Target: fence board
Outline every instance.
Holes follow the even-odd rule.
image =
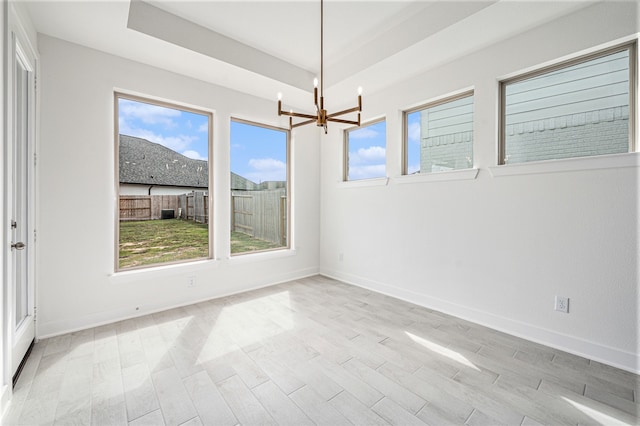
[[[286,244],[286,191],[284,187],[274,190],[232,192],[231,197],[231,206],[232,210],[231,215],[232,220],[231,227],[233,231],[245,233],[259,239],[276,243],[285,246]]]

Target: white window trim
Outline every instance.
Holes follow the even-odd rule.
[[[349,180],[348,176],[349,166],[349,132],[354,131],[369,126],[377,124],[381,122],[385,122],[385,152],[387,148],[386,124],[387,119],[385,115],[380,117],[374,118],[366,122],[362,122],[360,126],[355,126],[347,128],[343,130],[342,155],[343,159],[342,174],[342,181],[339,183],[350,183],[364,181],[366,181],[370,183],[359,186],[377,186],[388,184],[389,176],[372,178],[356,179]],[[389,172],[386,162],[387,158],[385,153],[385,173]],[[377,183],[375,182],[379,180],[384,180],[384,184]]]
[[[493,166],[488,168],[493,177],[499,177],[521,175],[541,174],[608,169],[635,167],[640,167],[640,152],[629,152],[631,153],[614,154],[610,154],[587,157],[577,157],[562,159],[512,164]]]
[[[379,178],[362,179],[346,181],[338,181],[338,188],[349,188],[366,187],[383,186],[387,186],[389,182],[390,178],[388,177],[383,177]]]
[[[277,249],[273,249],[258,251],[251,251],[234,254],[225,259],[230,265],[237,264],[252,263],[271,260],[279,258],[283,258],[295,256],[297,255],[297,250],[293,248],[281,248]]]
[[[638,35],[633,36],[612,42],[552,61],[537,65],[521,71],[513,73],[498,79],[499,92],[498,123],[497,167],[512,166],[517,165],[505,163],[504,156],[506,150],[505,119],[504,115],[506,106],[505,87],[510,83],[522,81],[579,63],[586,62],[594,58],[605,56],[621,48],[629,49],[630,61],[629,79],[630,83],[629,96],[629,118],[630,122],[629,135],[629,151],[621,154],[602,154],[593,157],[601,157],[615,155],[627,155],[640,151],[639,141],[637,139],[638,113],[638,50],[640,45]],[[578,160],[592,157],[571,157],[564,159],[551,159],[521,163],[516,164],[537,164],[545,162],[571,163],[567,160]],[[586,169],[599,168],[609,168],[607,167],[590,167]],[[490,170],[495,168],[490,166]]]
[[[283,131],[286,135],[286,170],[287,222],[287,246],[279,247],[268,249],[235,253],[231,253],[231,243],[230,239],[228,251],[229,255],[226,259],[232,263],[237,263],[237,258],[244,259],[239,262],[246,262],[248,257],[250,261],[268,260],[274,258],[291,256],[297,254],[294,248],[293,227],[293,218],[294,204],[292,186],[293,188],[292,175],[292,147],[293,135],[292,130],[274,125],[266,124],[258,121],[232,116],[229,122],[229,131],[231,128],[231,122],[241,123],[249,125],[277,131]]]
[[[394,177],[394,181],[400,184],[423,183],[427,183],[448,181],[469,180],[475,180],[479,172],[479,168],[473,168],[452,170],[427,173],[419,173]]]
[[[214,249],[215,245],[213,227],[215,218],[213,205],[214,197],[214,180],[213,143],[215,114],[213,110],[203,107],[190,105],[177,101],[169,100],[135,92],[124,89],[114,88],[113,92],[114,130],[114,188],[116,196],[114,207],[114,227],[115,231],[114,252],[114,271],[112,276],[117,276],[132,271],[144,271],[177,265],[191,265],[195,263],[210,262],[215,259]],[[120,237],[119,227],[120,219],[119,198],[120,194],[119,181],[119,131],[119,108],[118,103],[119,99],[123,99],[191,112],[208,116],[208,151],[209,177],[208,188],[209,196],[208,239],[209,251],[207,257],[187,259],[160,263],[122,268],[119,264],[120,249],[119,245]]]
[[[418,174],[408,174],[408,115],[415,112],[419,112],[431,108],[468,97],[474,97],[474,112],[472,121],[475,128],[475,91],[474,87],[471,87],[453,92],[433,99],[424,103],[422,103],[414,107],[408,108],[402,111],[402,127],[403,131],[402,142],[402,176],[415,176]],[[419,174],[421,175],[442,173],[444,172],[427,172]],[[434,181],[443,180],[458,180],[454,178],[455,179],[433,179]],[[472,138],[472,158],[473,156],[473,145],[474,141]],[[455,169],[455,171],[469,170],[467,169]]]

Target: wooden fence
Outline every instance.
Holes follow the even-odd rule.
[[[231,193],[231,231],[241,232],[263,240],[286,246],[287,242],[287,203],[286,192],[284,188],[273,190],[249,191],[239,191]],[[138,196],[126,195],[120,196],[119,206],[120,210],[120,221],[147,220],[153,220],[162,219],[163,211],[172,210],[174,217],[186,220],[191,220],[201,223],[208,223],[209,211],[209,204],[208,195],[203,192],[193,192],[188,194],[176,195],[142,195]]]
[[[252,191],[245,191],[231,192],[231,231],[241,232],[252,236],[256,238],[286,246],[287,242],[287,209],[286,192],[284,188],[274,190]]]
[[[162,210],[172,210],[177,213],[179,207],[178,200],[178,196],[174,195],[156,195],[148,196],[122,195],[119,200],[120,216],[120,221],[161,219],[162,215]]]
[[[157,220],[163,218],[163,211],[172,210],[173,214],[172,217],[195,221],[202,223],[208,223],[208,195],[203,192],[193,192],[188,194],[176,195],[121,195],[119,201],[120,217],[120,221]]]
[[[203,192],[193,192],[191,193],[179,195],[179,204],[180,208],[176,216],[182,219],[191,220],[201,223],[208,223],[209,214],[208,201],[208,195]]]

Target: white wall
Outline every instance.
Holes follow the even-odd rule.
[[[292,219],[294,250],[240,256],[229,259],[229,120],[232,116],[277,126],[276,104],[59,40],[39,35],[39,46],[41,57],[41,132],[38,173],[39,198],[38,202],[37,335],[43,337],[175,306],[318,273],[319,165],[318,131],[315,127],[296,130],[292,135],[293,215]],[[214,182],[213,193],[223,194],[214,201],[214,248],[216,260],[139,271],[114,274],[115,179],[114,172],[114,124],[113,89],[132,91],[214,111]],[[187,288],[188,276],[196,276],[197,286]]]
[[[321,145],[321,273],[443,311],[504,331],[630,370],[640,370],[638,327],[639,285],[638,217],[639,157],[637,152],[613,159],[557,163],[559,168],[571,167],[596,169],[493,177],[488,168],[496,165],[497,145],[498,78],[634,34],[638,31],[636,2],[597,4],[423,74],[383,92],[363,99],[365,119],[387,115],[387,165],[389,184],[339,183],[342,172],[342,133],[334,125]],[[428,181],[421,177],[400,177],[402,110],[443,95],[471,87],[475,89],[474,157],[479,176],[470,180]],[[571,298],[569,315],[553,311],[554,294]]]

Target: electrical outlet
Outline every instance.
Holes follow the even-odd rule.
[[[344,255],[341,251],[341,253],[339,253],[338,257],[339,261],[343,261],[344,259]]]
[[[187,279],[187,287],[195,287],[196,285],[196,277],[194,276],[188,276]]]
[[[555,296],[555,310],[561,312],[565,313],[569,313],[569,298],[565,297],[557,296]]]

